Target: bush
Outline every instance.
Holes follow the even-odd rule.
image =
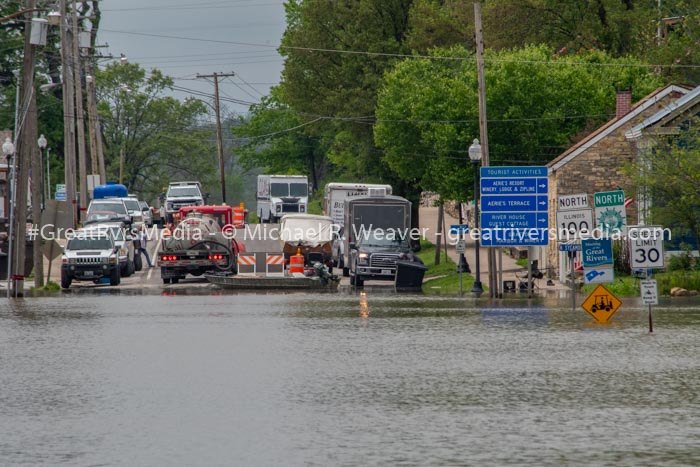
[[[681,244],[681,253],[678,255],[671,256],[668,263],[668,271],[689,271],[698,267],[699,263],[697,259],[692,254],[690,245],[683,243],[685,244]]]

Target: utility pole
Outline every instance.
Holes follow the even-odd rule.
[[[74,105],[74,91],[72,67],[73,60],[72,55],[72,32],[68,29],[67,18],[67,0],[60,0],[60,9],[61,21],[60,26],[61,40],[62,82],[64,125],[64,149],[66,196],[69,215],[68,219],[71,226],[76,226],[75,211],[75,131],[74,118],[75,114]]]
[[[223,141],[221,123],[220,110],[219,87],[218,77],[231,77],[236,75],[232,72],[230,73],[214,73],[210,75],[203,75],[197,74],[197,78],[213,78],[214,82],[214,107],[216,119],[217,143],[217,147],[219,162],[222,203],[226,203],[225,171],[223,147]]]
[[[87,208],[87,172],[84,117],[82,86],[82,67],[79,43],[78,8],[78,4],[77,0],[73,0],[72,17],[72,45],[74,81],[75,91],[75,121],[77,128],[77,141],[79,172],[79,186],[80,194],[79,198],[81,211]],[[82,213],[78,212],[79,217],[82,221]]]
[[[34,50],[30,40],[31,34],[31,23],[32,13],[30,12],[25,15],[23,62],[21,98],[21,111],[18,118],[19,124],[15,137],[18,142],[16,162],[18,166],[18,176],[15,191],[16,195],[13,201],[16,212],[14,229],[15,247],[11,279],[12,285],[12,293],[14,297],[23,296],[24,286],[26,247],[26,229],[29,180],[29,168],[37,148],[36,112],[30,115],[31,101],[35,99],[34,90]],[[35,7],[35,0],[26,0],[26,9],[32,11]]]
[[[487,119],[486,92],[486,85],[484,73],[484,61],[483,56],[484,52],[481,7],[480,2],[474,2],[475,29],[476,49],[476,57],[478,84],[479,117],[480,137],[480,141],[483,156],[482,161],[482,166],[489,166],[489,149]],[[492,299],[498,296],[498,287],[496,269],[495,252],[493,248],[488,248],[489,291],[489,295]]]

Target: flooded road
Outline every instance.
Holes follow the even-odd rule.
[[[572,313],[565,300],[515,301],[499,305],[465,299],[398,295],[373,290],[335,294],[218,294],[184,289],[170,295],[118,294],[105,289],[105,293],[72,293],[0,303],[0,465],[495,465],[509,464],[660,465],[700,464],[700,306],[660,306],[655,311],[655,334],[646,333],[646,311],[641,307],[622,307],[610,325],[597,325],[580,309]]]

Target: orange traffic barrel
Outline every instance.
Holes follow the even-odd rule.
[[[240,207],[233,207],[233,226],[236,228],[244,228],[245,210],[246,209],[242,206],[242,202]]]
[[[290,257],[290,262],[289,273],[304,273],[304,257],[301,253],[300,247],[296,254]]]

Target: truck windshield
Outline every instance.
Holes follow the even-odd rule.
[[[105,250],[112,249],[112,243],[109,238],[104,237],[100,238],[80,237],[70,239],[67,245],[67,250]]]
[[[113,212],[119,214],[123,216],[128,214],[126,207],[122,201],[114,202],[95,202],[93,201],[90,205],[88,211],[88,215],[94,212],[101,211],[108,211]]]
[[[285,183],[272,183],[270,190],[271,196],[276,197],[280,197],[289,196],[289,184]]]
[[[290,183],[290,195],[293,196],[302,197],[307,196],[308,190],[308,186],[304,183]]]
[[[199,190],[196,186],[183,186],[181,187],[172,187],[168,190],[167,197],[201,197],[201,194]]]
[[[388,229],[386,230],[381,230],[368,232],[364,235],[360,235],[358,239],[360,245],[374,247],[408,248],[407,236],[397,230]]]
[[[141,211],[140,206],[138,200],[134,199],[125,199],[124,201],[129,211]]]

